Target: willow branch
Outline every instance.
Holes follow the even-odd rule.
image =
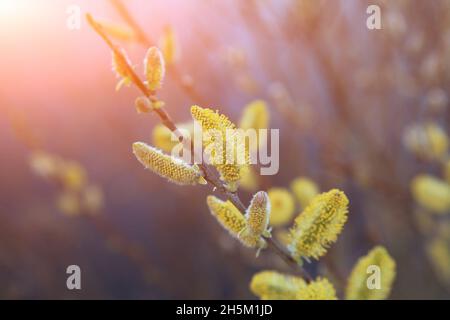
[[[211,166],[201,163],[199,166],[203,173],[206,181],[207,181],[220,192],[228,198],[239,210],[244,215],[246,208],[240,199],[237,193],[229,191],[225,186]],[[279,256],[291,267],[300,273],[303,277],[309,281],[313,278],[300,266],[297,263],[276,241],[270,238],[265,238],[272,251]],[[189,146],[191,145],[190,140],[182,136],[176,125],[163,107],[153,109],[159,117],[163,125],[164,125],[178,137],[179,141],[184,143]],[[150,91],[135,72],[132,67],[127,64],[126,67],[132,81],[143,94],[152,101],[157,101],[157,99],[154,92]],[[114,53],[124,58],[122,53],[111,41],[103,30],[102,26],[96,22],[90,14],[87,14],[86,17],[89,23],[93,28],[102,38]]]
[[[111,3],[122,18],[134,32],[136,36],[139,43],[147,48],[154,45],[154,41],[149,37],[140,25],[132,15],[122,0],[111,0]],[[168,67],[169,74],[170,72],[176,84],[185,91],[185,92],[192,100],[201,105],[206,105],[205,100],[201,96],[191,85],[187,85],[182,76],[176,67],[172,65]]]

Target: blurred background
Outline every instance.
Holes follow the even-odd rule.
[[[188,122],[190,105],[216,108],[238,123],[244,107],[256,99],[265,100],[270,116],[270,128],[280,129],[280,170],[277,175],[260,177],[258,183],[239,192],[246,205],[254,190],[281,188],[288,190],[296,177],[307,177],[322,191],[340,187],[350,199],[349,219],[341,236],[322,261],[305,265],[312,274],[328,275],[341,293],[354,263],[376,245],[384,245],[398,264],[391,299],[449,299],[450,295],[450,169],[447,159],[449,113],[450,65],[450,1],[313,0],[243,1],[168,0],[164,1],[0,0],[0,140],[1,152],[0,185],[0,298],[115,299],[254,299],[248,287],[252,274],[266,268],[290,272],[282,260],[268,251],[258,257],[228,236],[211,216],[204,200],[211,191],[209,187],[178,187],[143,169],[130,150],[135,140],[156,144],[154,129],[159,122],[154,114],[137,114],[133,103],[139,92],[131,86],[115,92],[116,78],[111,69],[111,51],[83,19],[87,11],[107,26],[113,40],[126,50],[137,71],[142,74],[142,60],[149,45],[164,45],[172,35],[176,53],[159,96],[176,123]],[[66,290],[66,268],[73,263],[82,269],[82,291]],[[372,3],[381,7],[382,30],[368,30],[366,9]],[[66,25],[75,4],[82,12],[80,28],[72,30]],[[145,37],[134,29],[126,13],[145,31]],[[297,204],[295,214],[301,212],[302,204]]]

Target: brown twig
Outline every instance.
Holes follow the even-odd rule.
[[[208,165],[202,163],[198,165],[203,172],[205,180],[207,181],[220,192],[224,194],[239,210],[243,214],[246,209],[236,192],[231,192],[227,189],[214,170]],[[271,238],[266,238],[268,246],[290,266],[301,274],[306,280],[311,281],[312,279],[308,272],[298,265],[294,259]],[[169,115],[163,107],[155,109],[155,111],[161,120],[162,124],[166,126],[171,132],[175,133],[180,141],[183,141],[190,146],[189,140],[183,137]],[[101,25],[94,20],[90,14],[87,14],[86,17],[89,23],[98,34],[102,37],[113,52],[125,60],[126,60],[122,53],[111,41],[103,30]],[[131,66],[126,63],[127,71],[132,81],[144,95],[153,101],[157,101],[155,94],[147,88]]]
[[[154,41],[149,37],[139,24],[130,13],[128,9],[121,0],[111,0],[111,3],[122,18],[134,32],[136,35],[138,42],[147,48],[154,45]],[[185,91],[185,92],[192,100],[201,105],[206,105],[205,101],[197,91],[191,85],[187,85],[179,71],[174,65],[169,65],[167,69],[173,78],[176,84]]]

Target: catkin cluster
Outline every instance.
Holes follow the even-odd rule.
[[[329,245],[336,241],[347,219],[349,201],[343,192],[336,189],[320,194],[318,186],[309,178],[299,177],[291,183],[292,193],[286,188],[273,188],[255,193],[247,209],[242,212],[230,200],[223,201],[214,196],[207,196],[207,206],[220,225],[245,246],[260,250],[266,248],[271,234],[271,225],[279,227],[291,221],[298,202],[303,211],[295,220],[289,232],[279,229],[291,257],[301,265],[303,259],[318,259],[325,254]],[[253,192],[258,189],[259,181],[257,174],[250,165],[250,153],[255,148],[240,136],[239,130],[254,129],[268,129],[269,117],[267,105],[263,100],[255,100],[245,106],[238,127],[224,115],[214,110],[193,105],[190,110],[193,120],[201,125],[202,132],[202,146],[206,151],[210,162],[220,175],[222,186],[207,176],[209,167],[192,165],[140,141],[133,144],[133,151],[137,159],[148,169],[172,182],[181,185],[193,185],[210,181],[217,188],[224,187],[229,198],[234,200],[239,186]],[[162,86],[166,67],[175,66],[179,53],[173,29],[167,28],[160,43],[161,51],[154,46],[147,51],[144,61],[145,82],[141,82],[124,51],[116,49],[96,25],[92,18],[88,17],[91,24],[113,49],[113,68],[120,80],[116,88],[133,83],[145,94],[135,100],[136,110],[140,113],[157,112],[165,126],[157,126],[153,132],[154,145],[169,153],[178,142],[173,139],[174,133],[190,136],[194,127],[190,121],[175,127],[163,109],[165,103],[157,99],[156,93]],[[275,271],[263,271],[253,277],[249,288],[261,299],[295,299],[302,300],[337,299],[336,292],[332,284],[325,278],[308,281],[298,277],[282,274]],[[352,272],[347,291],[347,298],[370,298],[361,287],[362,271],[368,263],[378,263],[388,274],[382,282],[386,289],[376,297],[385,297],[389,292],[395,273],[395,264],[384,249],[377,248],[359,261]],[[230,63],[235,67],[237,81],[242,90],[254,91],[257,85],[246,69],[245,54],[234,50],[229,56]],[[434,135],[430,141],[434,157],[441,157],[448,146],[436,128],[426,128]],[[126,39],[139,38],[137,34],[121,32]],[[257,132],[257,148],[266,142]],[[115,28],[104,28],[109,33],[119,33]],[[406,137],[407,145],[412,146],[411,137]],[[416,145],[411,148],[417,150]]]
[[[102,189],[98,186],[89,182],[88,176],[85,168],[77,162],[70,160],[66,160],[58,156],[42,151],[37,151],[31,155],[30,162],[30,167],[34,173],[44,178],[56,182],[60,189],[56,202],[58,209],[63,213],[70,216],[74,216],[84,214],[96,214],[100,212],[103,207],[104,202]]]
[[[270,203],[267,194],[262,191],[255,194],[246,212],[245,216],[229,201],[223,201],[213,196],[208,196],[207,200],[207,204],[212,215],[215,216],[218,221],[231,235],[237,239],[244,245],[251,248],[263,249],[267,247],[267,242],[263,239],[271,236],[268,227],[270,216]]]

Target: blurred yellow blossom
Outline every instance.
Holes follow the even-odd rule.
[[[447,154],[448,148],[448,136],[444,130],[436,124],[430,122],[423,124],[414,124],[406,128],[403,137],[403,141],[407,149],[409,150],[419,157],[431,160],[440,160]]]
[[[165,61],[168,66],[175,64],[178,60],[180,55],[180,50],[176,36],[176,35],[172,27],[168,26],[164,28],[163,35],[159,42],[159,46],[161,49]]]
[[[296,296],[296,300],[337,300],[336,292],[332,284],[325,278],[320,278],[320,277],[310,283],[304,288],[300,289]]]
[[[57,200],[57,206],[60,211],[66,215],[70,216],[74,216],[80,214],[81,212],[80,200],[76,192],[72,191],[63,191],[58,195]]]
[[[442,238],[434,238],[426,247],[426,251],[432,266],[437,276],[445,283],[450,284],[450,242]]]
[[[395,262],[384,247],[378,246],[370,251],[367,255],[359,259],[354,267],[348,280],[348,284],[346,290],[346,299],[351,300],[380,300],[385,299],[389,296],[392,285],[396,275],[396,266]],[[368,278],[372,275],[369,271],[370,266],[375,266],[379,268],[380,272],[380,288],[368,288]]]
[[[250,285],[250,290],[262,300],[295,300],[299,291],[307,286],[305,281],[301,278],[280,273],[276,271],[263,271],[253,275]]]
[[[306,208],[307,206],[314,197],[320,193],[319,188],[316,183],[312,180],[308,178],[304,177],[297,177],[291,184],[291,189],[297,200],[302,208]]]
[[[295,207],[295,203],[293,197],[287,189],[281,188],[270,188],[268,192],[272,208],[272,212],[270,218],[270,224],[274,226],[278,226],[283,225],[289,222],[292,218],[294,213]]]
[[[424,174],[420,174],[413,179],[411,183],[411,188],[414,199],[422,206],[427,209],[435,213],[440,213],[440,214],[448,212],[450,209],[450,185],[443,180],[437,178],[430,175]]]

